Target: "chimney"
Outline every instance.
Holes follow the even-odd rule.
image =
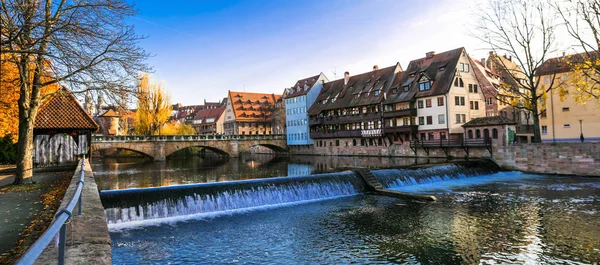
[[[379,69],[378,65],[374,65],[373,68],[374,71]]]
[[[485,68],[486,66],[486,58],[481,58],[481,63]]]
[[[435,52],[433,51],[429,52],[427,52],[426,55],[427,60],[428,59],[432,58],[435,54]]]
[[[562,53],[562,57],[565,57],[566,56],[566,52],[563,51]]]
[[[348,81],[349,81],[350,75],[348,71],[347,70],[344,74],[344,85],[347,85]]]

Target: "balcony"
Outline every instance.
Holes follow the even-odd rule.
[[[418,125],[406,125],[408,126],[389,127],[384,128],[384,132],[387,134],[400,133],[408,133],[412,134],[417,132],[418,128]]]
[[[410,109],[405,109],[392,111],[388,111],[384,112],[384,117],[387,118],[397,117],[412,116],[416,116],[417,114],[417,109],[415,108],[408,108]]]
[[[357,138],[361,137],[361,131],[359,130],[345,130],[341,131],[323,132],[310,132],[310,136],[312,139],[333,138]]]
[[[381,137],[383,134],[383,130],[381,129],[367,129],[365,130],[361,130],[361,136],[365,138]]]

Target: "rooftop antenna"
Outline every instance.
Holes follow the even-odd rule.
[[[337,71],[335,66],[334,65],[334,70],[332,71],[334,76],[334,79],[337,79]]]
[[[246,92],[245,87],[245,85],[243,85],[243,92]]]

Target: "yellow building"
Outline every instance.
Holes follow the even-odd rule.
[[[600,105],[596,99],[592,99],[583,105],[575,101],[575,96],[578,92],[571,82],[576,76],[568,62],[582,59],[583,53],[569,56],[553,58],[546,61],[539,67],[537,68],[536,73],[540,79],[539,88],[540,92],[550,86],[554,80],[553,89],[539,105],[541,113],[540,120],[542,142],[574,142],[583,140],[586,142],[592,141],[596,142],[600,141]],[[561,97],[559,93],[559,88],[563,89],[567,92]]]

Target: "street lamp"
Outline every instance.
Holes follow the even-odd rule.
[[[583,143],[585,139],[584,140],[584,136],[582,132],[582,120],[583,122],[582,118],[580,121],[579,119],[580,127],[580,141]]]

